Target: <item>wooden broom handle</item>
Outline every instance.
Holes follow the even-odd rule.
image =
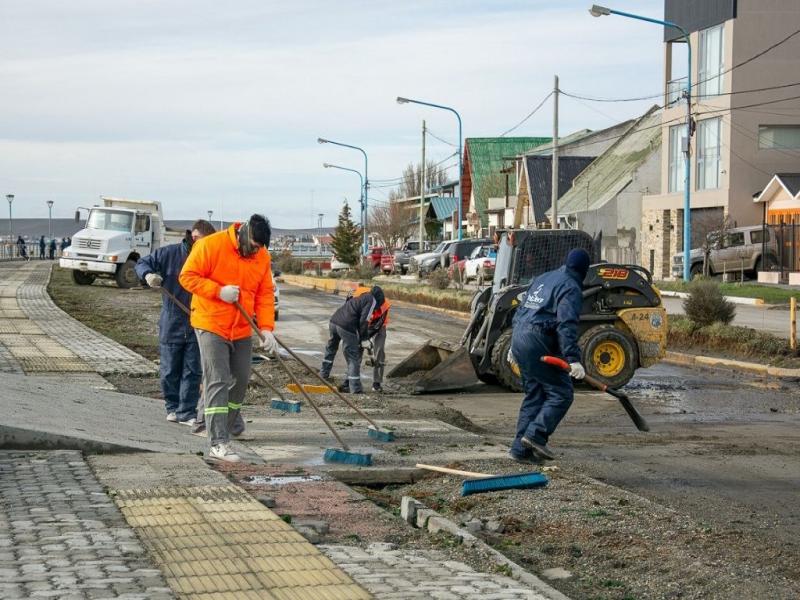
[[[458,475],[470,478],[482,478],[491,477],[494,475],[459,470],[419,463],[414,466],[421,469],[438,472],[455,475]]]

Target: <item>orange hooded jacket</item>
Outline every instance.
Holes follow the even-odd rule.
[[[383,321],[383,327],[386,328],[389,322],[389,316],[388,312],[391,305],[385,298],[383,304],[379,307],[375,309],[369,319],[369,323],[373,323],[379,319],[385,314],[385,317]],[[357,297],[363,294],[371,292],[371,287],[359,286],[352,292],[352,297]]]
[[[227,229],[200,239],[195,243],[182,269],[179,279],[181,285],[192,294],[191,311],[191,324],[194,328],[212,332],[232,341],[252,336],[252,330],[235,305],[224,302],[219,297],[220,289],[226,285],[238,285],[240,289],[239,302],[248,314],[254,315],[259,329],[274,330],[274,287],[271,270],[271,260],[269,252],[262,247],[254,255],[244,258],[239,255],[237,233],[241,223],[235,223]]]

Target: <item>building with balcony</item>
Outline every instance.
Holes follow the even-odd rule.
[[[796,0],[666,0],[664,18],[688,30],[692,52],[691,93],[692,135],[687,142],[685,87],[687,62],[685,42],[680,32],[672,28],[664,28],[664,109],[661,115],[661,138],[660,193],[644,196],[642,203],[642,249],[649,253],[656,278],[669,277],[672,255],[683,252],[684,153],[688,148],[690,160],[692,246],[696,247],[707,232],[700,224],[705,221],[721,221],[726,217],[739,226],[761,223],[761,207],[753,202],[753,195],[763,189],[777,172],[797,172],[800,165],[800,101],[796,87],[777,87],[797,81],[800,70],[800,35],[790,35],[800,29],[800,3]]]

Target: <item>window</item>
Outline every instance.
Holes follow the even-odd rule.
[[[800,149],[800,125],[761,125],[759,128],[759,149]]]
[[[697,190],[714,189],[719,188],[720,162],[720,127],[721,119],[719,117],[700,121],[697,125]]]
[[[136,216],[134,233],[137,234],[143,233],[149,230],[150,226],[150,216],[146,214],[137,214]]]
[[[668,178],[669,176],[668,189],[669,193],[680,192],[684,190],[684,158],[682,148],[686,129],[686,125],[677,125],[669,127],[669,153]]]
[[[726,248],[744,246],[744,232],[733,232],[726,235],[724,242],[724,247]]]
[[[751,244],[763,244],[762,240],[764,239],[764,233],[766,233],[766,241],[769,242],[770,240],[770,233],[768,228],[764,230],[755,230],[750,233]]]
[[[699,31],[698,85],[698,93],[700,98],[723,93],[724,49],[723,24]]]

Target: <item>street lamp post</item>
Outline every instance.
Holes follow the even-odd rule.
[[[368,159],[367,154],[364,149],[357,146],[351,145],[322,138],[318,138],[318,143],[323,144],[328,143],[352,149],[357,150],[364,156],[365,166],[362,182],[362,215],[363,251],[364,258],[369,254],[367,230],[368,200]]]
[[[9,238],[12,244],[14,243],[13,234],[12,208],[12,204],[14,199],[14,194],[6,194],[6,198],[8,202],[9,210]]]
[[[213,210],[208,210],[207,213],[209,222],[211,222],[212,217],[213,213]]]
[[[454,109],[450,107],[429,102],[401,97],[397,96],[396,100],[398,104],[412,103],[440,109],[450,111],[456,116],[458,123],[458,188],[459,190],[457,208],[458,208],[458,221],[457,225],[458,231],[458,239],[462,240],[462,188],[461,184],[462,172],[462,121],[458,112]]]
[[[48,211],[48,237],[52,239],[52,208],[55,201],[49,200],[47,201]]]
[[[686,140],[686,146],[684,150],[685,160],[684,193],[684,203],[683,280],[690,281],[691,228],[690,202],[691,198],[690,183],[691,162],[690,153],[691,125],[691,99],[692,77],[692,53],[689,33],[681,26],[670,21],[660,20],[620,11],[597,5],[593,5],[589,10],[590,14],[595,17],[616,15],[652,23],[667,27],[671,27],[679,31],[687,44],[688,67],[687,74],[687,87],[685,93],[687,105]]]

